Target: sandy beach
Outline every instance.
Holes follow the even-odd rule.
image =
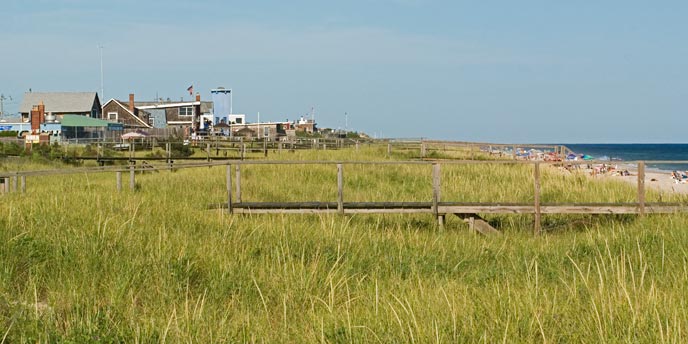
[[[688,194],[688,183],[676,183],[669,171],[646,170],[645,175],[645,184],[646,188],[651,188],[668,193],[672,192],[675,193]],[[609,173],[596,175],[595,178],[605,178],[622,180],[637,187],[638,180],[636,166],[618,165],[618,170],[628,170],[631,175],[623,176]]]

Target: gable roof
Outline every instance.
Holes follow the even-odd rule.
[[[68,113],[78,113],[91,112],[95,102],[98,101],[97,107],[100,103],[96,92],[26,92],[24,96],[20,109],[20,113],[29,113],[34,105],[38,105],[42,101],[45,106],[45,112]]]
[[[129,107],[124,105],[121,101],[114,99],[111,99],[102,106],[104,109],[109,103],[113,102],[123,109],[140,123],[145,127],[150,128],[152,128],[152,126],[144,121],[139,117],[134,114],[129,108]],[[145,114],[150,115],[150,113],[139,109],[137,109],[141,112]]]

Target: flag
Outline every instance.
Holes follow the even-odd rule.
[[[192,85],[188,87],[187,90],[191,96],[192,94],[193,96],[193,85]]]

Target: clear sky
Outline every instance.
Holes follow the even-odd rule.
[[[315,108],[315,118],[321,127],[344,128],[348,113],[348,128],[379,136],[502,142],[624,143],[629,142],[688,142],[688,1],[571,1],[531,0],[511,1],[367,0],[327,1],[289,0],[260,1],[122,0],[115,1],[53,0],[3,0],[0,9],[0,92],[14,100],[5,102],[6,110],[16,111],[24,92],[30,88],[35,91],[100,91],[100,44],[103,48],[105,99],[126,99],[132,91],[138,100],[190,98],[185,89],[192,83],[203,99],[210,99],[210,89],[219,86],[234,89],[234,112],[246,114],[251,122],[260,111],[262,120],[293,120]]]

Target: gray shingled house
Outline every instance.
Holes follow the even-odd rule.
[[[45,112],[54,115],[59,119],[64,115],[80,115],[100,119],[101,117],[101,104],[98,96],[96,92],[26,92],[24,96],[20,109],[23,122],[28,122],[30,117],[30,112],[33,106],[39,105],[42,102],[45,106]]]

